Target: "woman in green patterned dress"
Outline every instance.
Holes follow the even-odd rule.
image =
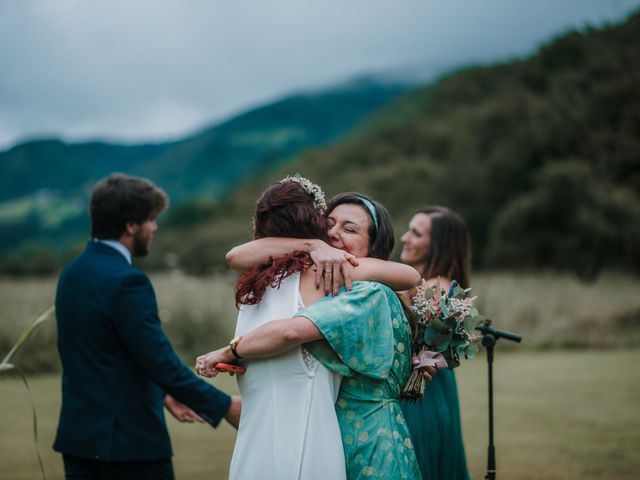
[[[323,298],[300,310],[295,318],[269,322],[228,346],[200,357],[197,362],[204,363],[204,376],[212,376],[218,373],[213,366],[218,362],[228,363],[240,357],[245,358],[273,356],[302,344],[325,366],[343,376],[336,406],[345,452],[348,479],[421,479],[420,473],[408,430],[397,398],[411,371],[411,328],[398,297],[391,289],[377,282],[354,282],[350,291],[343,287],[337,296]],[[357,257],[372,256],[386,260],[392,251],[394,242],[393,229],[388,214],[382,205],[358,194],[343,194],[333,199],[328,210],[330,244]]]
[[[401,406],[410,430],[421,472],[424,480],[469,480],[467,468],[461,426],[458,396],[455,376],[453,370],[443,369],[435,375],[433,381],[426,388],[423,400],[416,403],[401,401]],[[402,236],[403,248],[401,255],[401,261],[417,269],[427,285],[438,284],[447,291],[451,281],[455,280],[465,288],[469,287],[469,268],[470,252],[468,231],[464,220],[452,210],[441,207],[429,207],[419,211],[412,217],[407,232]]]

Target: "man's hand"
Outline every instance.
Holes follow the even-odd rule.
[[[176,400],[168,394],[166,394],[164,400],[164,405],[167,409],[178,421],[183,422],[191,423],[195,422],[200,423],[204,423],[204,419],[200,417],[197,413],[185,405],[180,402]]]
[[[231,425],[235,428],[238,429],[240,419],[242,404],[242,398],[238,395],[232,395],[231,398],[231,403],[229,408],[225,416],[225,420]]]
[[[343,283],[349,291],[351,288],[351,273],[345,266],[358,266],[358,260],[354,255],[339,249],[333,247],[322,241],[318,241],[315,245],[309,252],[311,258],[314,264],[316,289],[323,286],[326,294],[337,294],[339,288]]]

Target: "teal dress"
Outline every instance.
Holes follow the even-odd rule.
[[[344,446],[348,479],[406,479],[419,480],[421,476],[408,429],[397,398],[411,371],[411,330],[399,299],[391,289],[376,282],[354,282],[352,292],[341,291],[337,297],[325,297],[296,314],[310,318],[327,339],[304,345],[326,367],[344,376],[336,403],[336,410]]]
[[[423,480],[469,480],[469,474],[467,468],[461,428],[459,404],[455,376],[452,370],[443,369],[438,371],[426,386],[424,399],[416,403],[402,401],[401,406],[409,428],[422,475]]]

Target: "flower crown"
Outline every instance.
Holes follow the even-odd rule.
[[[294,175],[285,177],[280,183],[290,181],[298,183],[307,193],[313,200],[314,207],[321,213],[325,212],[327,208],[324,192],[319,185],[313,183],[308,179],[302,176],[298,172]]]

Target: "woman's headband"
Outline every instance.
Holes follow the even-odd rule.
[[[378,231],[378,221],[375,208],[373,204],[370,200],[366,198],[361,196],[357,196],[357,197],[367,209],[374,223],[376,232]]]

